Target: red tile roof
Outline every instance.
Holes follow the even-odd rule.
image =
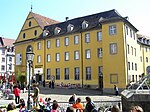
[[[36,20],[43,30],[44,28],[44,26],[51,25],[57,23],[59,23],[59,21],[54,20],[50,18],[44,16],[31,12],[32,15]]]
[[[13,39],[3,38],[2,36],[3,46],[13,46],[13,43],[16,41]]]

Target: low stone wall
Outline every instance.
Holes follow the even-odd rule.
[[[122,108],[122,109],[124,112],[128,112],[132,106],[136,106],[137,105],[142,107],[144,111],[145,112],[150,112],[150,105],[149,107],[150,101],[150,95],[148,90],[142,91],[141,89],[141,92],[137,93],[135,91],[129,90],[131,91],[127,90],[124,90],[121,94]]]

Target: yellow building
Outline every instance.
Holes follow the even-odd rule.
[[[25,22],[15,43],[16,51],[16,74],[19,70],[22,72],[26,73],[27,69],[26,62],[26,52],[28,46],[32,46],[35,55],[33,65],[32,75],[36,78],[37,81],[42,81],[44,80],[49,81],[54,80],[57,85],[61,83],[66,84],[80,85],[82,87],[100,88],[108,92],[112,92],[114,85],[117,85],[120,89],[124,89],[129,82],[134,81],[138,81],[141,74],[146,72],[146,67],[148,66],[148,62],[144,60],[150,60],[150,44],[150,39],[146,39],[147,44],[142,44],[138,35],[137,39],[137,29],[125,18],[118,14],[116,10],[107,11],[91,15],[81,17],[70,20],[66,19],[66,21],[58,23],[58,22],[51,19],[50,24],[41,26],[37,19],[39,15],[34,13],[30,12]],[[140,55],[144,61],[140,62]],[[144,51],[146,45],[147,51],[149,52]],[[20,54],[22,59],[20,61]],[[141,52],[141,46],[143,50]]]

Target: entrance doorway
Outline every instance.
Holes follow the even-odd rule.
[[[36,82],[42,82],[42,75],[36,74]]]
[[[101,75],[99,75],[99,89],[102,90],[103,88],[103,76]]]

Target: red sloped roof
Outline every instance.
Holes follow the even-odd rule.
[[[31,12],[33,17],[35,18],[38,23],[41,27],[43,29],[45,28],[43,27],[49,25],[59,23],[59,21],[54,20],[50,18],[44,16]]]
[[[13,46],[13,43],[16,41],[14,39],[2,38],[3,43],[4,45],[2,46]]]

